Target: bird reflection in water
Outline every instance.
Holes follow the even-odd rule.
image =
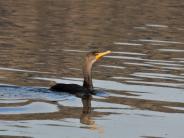
[[[83,106],[82,113],[80,117],[80,123],[87,125],[89,125],[91,130],[97,130],[100,135],[101,135],[105,132],[104,131],[103,127],[101,127],[95,123],[95,122],[92,118],[92,112],[91,108],[92,109],[91,105],[92,95],[90,94],[86,95],[85,95],[81,97],[81,99]]]
[[[80,121],[82,124],[91,125],[93,125],[95,122],[92,120],[91,115],[91,105],[92,95],[84,95],[81,99],[83,106],[82,112],[81,116]]]

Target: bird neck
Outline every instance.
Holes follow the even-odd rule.
[[[83,73],[84,77],[83,86],[84,87],[90,91],[93,90],[92,75],[91,71],[92,69],[93,62],[89,62],[87,59],[84,63],[83,68]]]

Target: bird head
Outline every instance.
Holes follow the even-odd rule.
[[[97,61],[106,55],[111,53],[111,52],[109,49],[108,51],[102,52],[97,51],[93,51],[89,53],[88,53],[86,57],[87,57],[88,61],[91,61],[93,63]]]

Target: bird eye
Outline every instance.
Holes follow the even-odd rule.
[[[92,55],[96,56],[99,55],[100,52],[96,51],[94,51],[93,50]]]

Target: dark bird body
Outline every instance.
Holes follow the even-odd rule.
[[[93,63],[94,63],[99,59],[104,56],[110,53],[111,53],[111,51],[107,51],[105,52],[91,52],[86,55],[83,66],[83,75],[84,77],[83,86],[82,86],[75,84],[62,84],[60,83],[55,85],[50,88],[50,90],[55,91],[61,92],[65,92],[78,95],[81,94],[79,95],[88,94],[94,94],[95,90],[93,88],[92,78],[91,71]]]
[[[75,84],[57,84],[53,86],[49,89],[53,91],[58,91],[67,92],[72,94],[81,93],[79,92],[84,93],[90,92],[90,91],[82,86]]]

